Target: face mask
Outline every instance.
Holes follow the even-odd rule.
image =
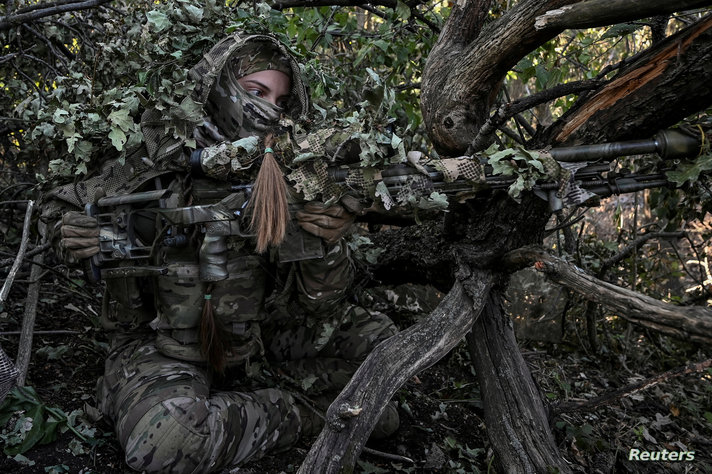
[[[207,113],[206,121],[215,128],[209,133],[211,137],[224,140],[234,140],[251,136],[263,136],[275,126],[284,110],[260,98],[248,93],[241,87],[232,73],[231,68],[224,68],[218,80],[209,95],[205,108]]]

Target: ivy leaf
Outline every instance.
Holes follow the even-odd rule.
[[[56,109],[53,114],[53,121],[58,124],[64,124],[69,116],[69,112],[65,110],[61,109]]]
[[[108,117],[109,122],[118,127],[124,132],[129,131],[133,126],[133,121],[129,114],[130,113],[129,109],[119,109],[110,113]]]
[[[441,193],[436,192],[432,192],[427,199],[421,198],[418,204],[418,208],[428,210],[443,210],[447,209],[449,204],[446,195]]]
[[[712,170],[712,152],[701,156],[693,163],[685,163],[680,165],[677,170],[670,171],[666,173],[667,178],[679,186],[683,185],[687,181],[693,182],[697,180],[702,172],[708,171]]]
[[[519,201],[520,196],[522,191],[526,190],[526,183],[524,177],[520,175],[516,178],[515,182],[510,185],[508,189],[508,193],[515,201]]]
[[[89,161],[93,147],[92,143],[85,140],[81,140],[74,146],[74,153],[76,157],[84,161]]]
[[[489,157],[488,162],[493,168],[493,175],[500,175],[509,176],[513,174],[515,170],[515,168],[508,159],[511,155],[512,150],[508,149],[496,153]]]
[[[204,13],[204,9],[193,5],[185,5],[184,3],[183,7],[188,14],[191,21],[195,23],[200,23],[203,17]]]
[[[156,32],[160,32],[171,26],[171,22],[168,16],[164,13],[156,10],[152,10],[146,14],[147,19],[149,24],[153,25]]]
[[[379,75],[372,69],[368,67],[367,66],[366,70],[369,75],[374,82],[379,85],[381,85],[382,81]]]
[[[406,20],[410,18],[411,14],[411,9],[403,2],[398,0],[395,10],[397,17],[401,19],[402,20]]]
[[[113,127],[108,135],[113,145],[117,151],[122,151],[123,147],[127,140],[126,134],[118,127]]]
[[[318,378],[315,376],[309,376],[303,379],[302,378],[301,385],[302,389],[305,391],[309,390],[311,388]]]

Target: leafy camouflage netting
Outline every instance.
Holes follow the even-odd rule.
[[[3,350],[0,346],[0,402],[2,402],[11,389],[16,385],[16,381],[19,375],[19,373],[12,361]]]

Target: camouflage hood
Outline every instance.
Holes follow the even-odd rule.
[[[233,140],[253,135],[262,135],[276,125],[283,114],[297,120],[308,113],[308,95],[301,75],[299,63],[276,38],[268,35],[248,35],[234,34],[217,43],[189,73],[189,77],[196,83],[192,98],[202,106],[206,114],[205,120],[196,130],[196,139],[205,145],[216,141]],[[291,77],[291,91],[289,100],[285,107],[281,108],[246,92],[237,82],[240,77],[266,69],[280,70]]]

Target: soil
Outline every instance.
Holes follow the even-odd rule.
[[[561,344],[527,342],[520,347],[550,408],[552,428],[560,449],[575,472],[599,473],[678,472],[712,472],[712,371],[697,372],[664,380],[642,390],[587,409],[590,400],[632,383],[693,361],[710,359],[712,352],[631,328],[617,320],[603,321],[600,329],[601,349],[597,354],[587,353],[578,335],[585,332],[575,315],[569,314]],[[33,347],[34,351],[26,385],[34,387],[44,403],[68,413],[83,409],[85,423],[97,431],[83,443],[70,430],[59,434],[57,441],[33,447],[23,455],[28,459],[20,462],[8,456],[0,457],[0,472],[27,473],[63,472],[80,473],[129,473],[109,424],[103,419],[92,421],[88,419],[94,405],[94,384],[103,371],[106,343],[97,325],[99,287],[86,286],[79,273],[68,277],[49,271],[43,278]],[[428,472],[458,473],[497,472],[497,462],[488,440],[477,381],[464,343],[441,361],[412,379],[395,395],[402,424],[395,436],[367,447],[401,457],[394,460],[369,452],[361,455],[357,473]],[[387,311],[404,328],[437,303],[438,292],[428,287],[408,287],[395,289],[410,294],[409,302],[418,301],[421,305],[391,305],[383,288],[371,291],[372,304]],[[0,345],[12,358],[16,353],[19,336],[7,332],[20,330],[26,288],[21,282],[15,286],[0,316]],[[261,473],[295,472],[310,447],[310,439],[304,439],[287,452],[254,461],[232,472]],[[674,462],[628,461],[630,448],[645,450],[695,451],[694,461]],[[562,402],[583,404],[581,410],[557,409]],[[1,431],[5,435],[11,431],[14,418]]]

